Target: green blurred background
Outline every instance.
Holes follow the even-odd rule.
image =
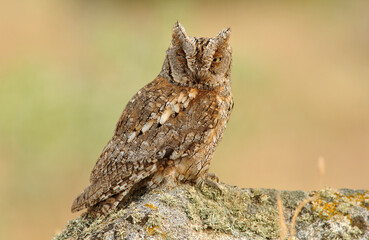
[[[102,149],[112,135],[115,125],[126,103],[142,86],[154,79],[159,72],[169,43],[173,24],[178,18],[191,36],[214,36],[224,27],[232,27],[233,64],[232,75],[235,108],[223,140],[216,152],[211,169],[225,182],[242,187],[255,187],[310,190],[330,186],[336,188],[369,188],[369,1],[207,1],[143,1],[134,3],[118,1],[25,0],[0,2],[0,239],[49,239],[63,228],[68,219],[78,216],[69,212],[72,200],[87,186],[90,172]]]

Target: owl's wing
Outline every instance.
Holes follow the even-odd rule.
[[[218,110],[217,95],[211,91],[199,90],[194,88],[178,86],[170,83],[162,78],[158,77],[139,91],[130,101],[123,112],[118,123],[113,137],[104,149],[91,174],[90,180],[92,184],[73,202],[72,211],[77,211],[94,205],[122,191],[131,189],[133,185],[156,172],[157,163],[164,159],[176,159],[185,154],[193,154],[190,150],[199,142],[213,141],[214,133],[210,130],[216,125]]]

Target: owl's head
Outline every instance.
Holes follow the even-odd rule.
[[[232,53],[229,41],[231,29],[227,28],[221,31],[216,37],[210,38],[203,38],[189,37],[180,23],[176,22],[173,31],[171,44],[167,51],[167,55],[163,67],[162,74],[172,82],[179,85],[185,86],[196,87],[202,89],[210,89],[224,85],[229,83],[230,73],[232,58]]]

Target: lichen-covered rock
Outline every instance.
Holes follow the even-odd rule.
[[[306,204],[299,213],[294,230],[294,239],[369,239],[369,191],[324,189],[318,192],[284,191],[261,189],[241,189],[224,184],[220,184],[222,192],[206,186],[199,188],[188,185],[183,185],[176,188],[162,187],[153,191],[136,195],[126,207],[104,217],[96,218],[87,214],[69,222],[64,230],[54,238],[55,240],[70,239],[280,239],[280,219],[276,197],[279,192],[282,201],[284,218],[289,226],[296,208],[303,200],[315,195],[315,199]]]

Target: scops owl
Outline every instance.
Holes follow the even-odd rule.
[[[89,186],[74,200],[71,210],[75,212],[85,208],[94,209],[100,214],[105,214],[116,208],[119,203],[134,190],[141,187],[152,188],[162,184],[174,184],[185,183],[200,184],[207,182],[209,165],[216,147],[221,139],[233,107],[233,102],[230,77],[232,56],[229,40],[230,36],[230,28],[224,29],[215,38],[203,38],[189,37],[178,21],[173,28],[171,44],[168,49],[161,72],[155,79],[136,93],[126,106],[117,124],[112,139],[108,142],[91,173]]]

